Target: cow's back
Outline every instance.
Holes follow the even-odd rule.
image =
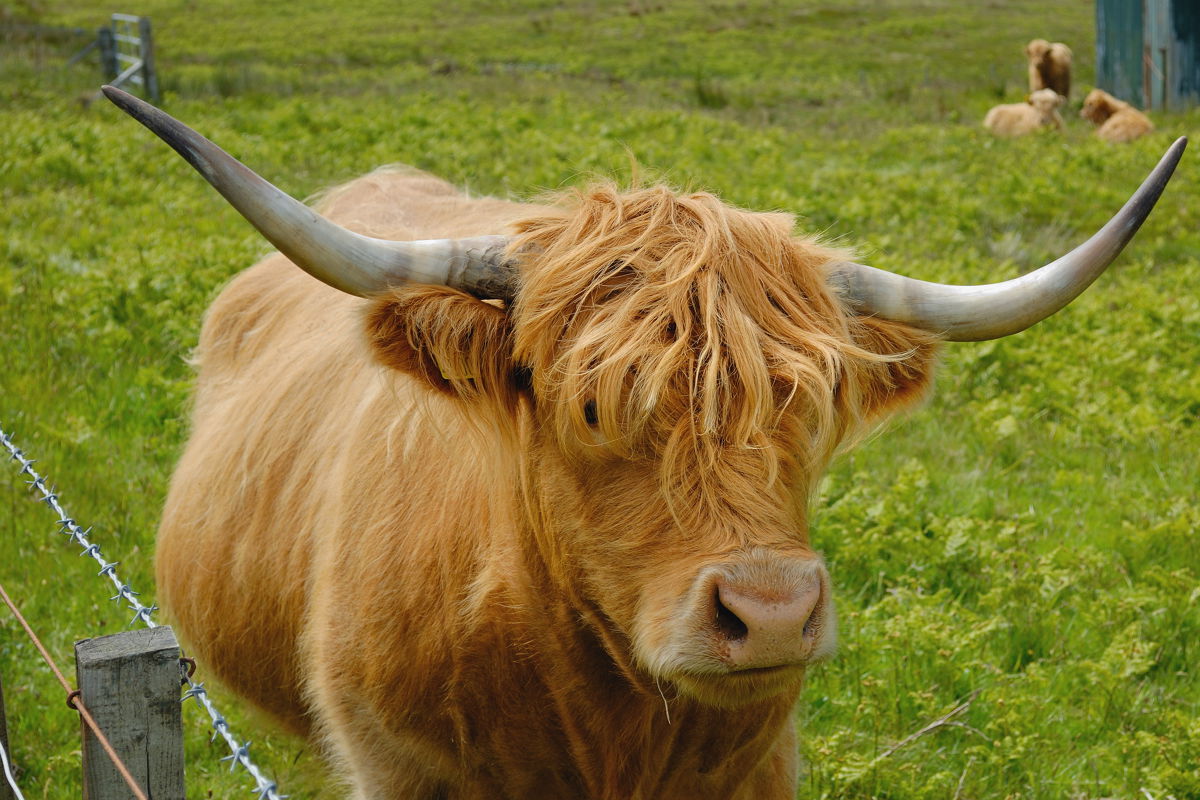
[[[208,311],[196,355],[198,370],[191,437],[172,480],[158,539],[157,570],[160,596],[193,653],[222,680],[300,733],[307,732],[301,655],[320,536],[336,536],[356,469],[388,459],[384,452],[433,401],[427,392],[376,364],[361,333],[364,302],[320,284],[276,253],[233,279]],[[325,215],[354,230],[391,238],[432,238],[503,232],[507,222],[530,213],[530,207],[487,198],[469,200],[444,182],[416,173],[381,172],[366,176],[330,193],[322,204]],[[371,436],[369,426],[388,435]]]

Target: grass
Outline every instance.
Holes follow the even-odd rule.
[[[871,263],[928,279],[972,283],[1010,277],[1060,254],[1108,219],[1176,135],[1197,133],[1200,113],[1153,114],[1160,132],[1124,148],[1093,141],[1075,109],[1091,78],[1092,4],[1069,0],[1049,15],[1034,1],[864,0],[853,2],[406,3],[403,18],[392,3],[184,3],[150,0],[137,10],[154,18],[165,107],[299,197],[388,162],[410,162],[477,191],[524,197],[605,174],[627,181],[633,168],[683,187],[711,189],[738,206],[794,212],[801,226],[857,246]],[[812,536],[831,564],[842,624],[840,655],[811,674],[798,717],[806,767],[802,798],[1200,798],[1200,564],[1195,545],[1200,516],[1200,195],[1190,152],[1155,213],[1110,273],[1061,315],[1005,341],[948,347],[936,393],[927,406],[841,459],[820,487]],[[167,149],[106,103],[92,101],[94,66],[62,67],[78,43],[10,34],[0,45],[0,424],[31,454],[132,586],[153,597],[152,534],[168,476],[185,436],[190,352],[203,310],[225,280],[267,250],[250,229]],[[65,665],[74,639],[122,630],[129,620],[88,565],[55,535],[52,515],[25,492],[13,469],[0,484],[0,578]],[[79,794],[77,724],[13,622],[0,614],[0,662],[15,757],[27,797],[65,798]],[[977,124],[989,106],[1023,97],[1022,44],[1035,36],[1069,42],[1076,53],[1076,94],[1064,134],[996,141]],[[271,729],[227,696],[217,698],[257,759],[294,799],[337,792],[312,749]],[[203,713],[187,711],[189,794],[232,797],[250,784],[220,762]],[[91,29],[105,20],[90,3],[32,1],[6,9],[10,18]],[[891,753],[888,749],[971,697],[964,713]]]

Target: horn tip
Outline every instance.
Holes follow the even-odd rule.
[[[104,85],[102,91],[106,97],[122,110],[165,142],[202,174],[209,182],[213,180],[210,164],[210,156],[205,155],[206,147],[216,148],[203,137],[153,105],[129,93],[110,85]]]
[[[1164,187],[1181,160],[1188,143],[1188,136],[1179,136],[1172,144],[1164,154],[1159,163],[1152,174],[1161,174],[1161,180]]]
[[[1187,146],[1189,141],[1187,136],[1180,136],[1173,142],[1164,155],[1163,160],[1169,162],[1173,165],[1177,164],[1181,158]]]
[[[131,97],[128,93],[118,88],[108,84],[104,84],[101,88],[102,93],[111,101],[118,105],[124,100]]]
[[[144,113],[147,108],[154,108],[135,96],[116,87],[106,84],[101,87],[102,94],[116,106],[130,115],[140,119],[141,114],[138,112]]]

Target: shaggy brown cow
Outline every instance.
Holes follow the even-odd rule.
[[[1059,42],[1051,43],[1044,39],[1034,39],[1027,44],[1024,51],[1028,61],[1029,91],[1031,93],[1044,89],[1051,89],[1065,98],[1069,98],[1071,77],[1072,52],[1068,46]]]
[[[1134,140],[1153,131],[1154,125],[1147,116],[1128,103],[1120,100],[1100,89],[1093,89],[1087,96],[1080,113],[1081,117],[1090,121],[1097,126],[1094,133],[1098,137],[1107,141],[1120,143]]]
[[[351,234],[279,192],[191,130],[130,96],[108,89],[109,96],[179,150],[282,251],[237,277],[213,304],[202,331],[192,439],[174,476],[159,538],[158,587],[190,647],[223,681],[298,732],[323,740],[362,798],[792,798],[799,770],[792,712],[807,664],[831,652],[835,628],[829,576],[807,538],[805,504],[837,444],[920,397],[929,384],[939,335],[966,341],[1022,330],[1068,302],[1116,255],[1149,211],[1183,149],[1180,141],[1117,218],[1077,251],[1027,277],[991,287],[943,287],[848,263],[845,254],[793,235],[790,217],[735,210],[706,194],[678,195],[659,187],[620,193],[603,184],[546,207],[464,196],[444,182],[413,172],[382,172],[351,182],[323,202],[327,218],[385,240]]]
[[[1062,130],[1062,119],[1057,110],[1064,102],[1064,98],[1052,90],[1042,89],[1032,93],[1026,103],[996,105],[985,114],[983,125],[995,134],[1003,136],[1019,136],[1033,133],[1043,128]]]

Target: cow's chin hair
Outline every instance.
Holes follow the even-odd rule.
[[[634,637],[634,661],[643,673],[648,675],[661,692],[666,685],[673,687],[679,697],[685,697],[701,705],[730,710],[776,698],[795,700],[803,683],[806,665],[817,659],[823,660],[833,648],[824,648],[805,662],[756,669],[734,670],[727,667],[716,654],[714,646],[698,631],[685,627],[675,630],[660,646],[637,646],[646,642],[644,638]],[[661,627],[649,626],[642,630],[646,633],[661,631]]]
[[[775,699],[794,702],[803,682],[806,669],[804,665],[789,665],[769,668],[718,673],[678,673],[671,675],[668,679],[681,695],[703,705],[721,709],[733,710]]]

